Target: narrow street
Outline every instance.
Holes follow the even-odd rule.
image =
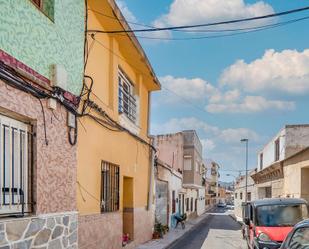
[[[168,249],[204,249],[208,248],[215,249],[246,249],[246,243],[241,237],[240,225],[232,219],[229,215],[229,213],[222,209],[216,209],[193,229],[185,235]]]

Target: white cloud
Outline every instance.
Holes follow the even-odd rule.
[[[215,141],[213,141],[210,139],[201,139],[201,143],[203,147],[203,150],[207,152],[208,151],[212,151],[216,146],[214,142]]]
[[[258,16],[274,13],[273,8],[268,4],[261,1],[257,2],[253,4],[247,4],[242,0],[174,0],[170,6],[168,13],[163,15],[156,20],[156,22],[166,26],[185,25],[203,23],[226,20],[230,19],[234,19]]]
[[[171,97],[164,100],[170,102],[179,102],[184,100],[181,97],[187,100],[194,101],[205,100],[209,97],[215,94],[219,94],[218,90],[208,82],[200,78],[177,78],[169,75],[167,76],[158,78],[162,84],[163,88],[165,88],[172,92]]]
[[[309,93],[309,49],[305,49],[302,53],[295,50],[284,50],[281,52],[277,52],[272,49],[268,49],[265,53],[262,58],[256,60],[249,63],[247,63],[243,60],[239,60],[234,64],[224,70],[220,78],[221,85],[243,89],[248,92],[263,92],[270,91],[294,94],[305,94]],[[280,106],[280,103],[274,103],[270,104]]]
[[[230,103],[238,100],[239,99],[241,94],[239,90],[235,89],[235,90],[226,91],[225,93],[219,92],[221,91],[217,90],[217,93],[210,96],[209,98],[209,102],[212,103],[217,103],[221,102]]]
[[[261,96],[246,96],[243,100],[242,102],[237,103],[213,103],[209,104],[206,106],[206,110],[211,113],[253,113],[265,111],[270,110],[278,110],[287,111],[294,110],[295,108],[295,103],[290,101],[270,100],[268,100]]]
[[[223,140],[226,143],[240,143],[240,141],[242,138],[246,138],[252,141],[259,141],[259,135],[255,132],[249,129],[245,128],[239,128],[233,129],[229,128],[229,129],[222,130],[219,136],[219,139]]]
[[[118,0],[116,1],[119,8],[127,21],[132,22],[137,22],[137,18],[135,16],[130,10],[125,2],[126,1],[120,0]]]
[[[253,141],[259,141],[259,135],[255,131],[245,128],[233,128],[221,129],[216,126],[211,125],[197,118],[193,117],[186,117],[184,118],[173,118],[162,124],[153,126],[153,134],[162,134],[179,132],[183,130],[197,130],[201,136],[206,136],[208,137],[201,140],[203,145],[209,148],[215,148],[216,141],[220,141],[226,143],[239,143],[241,138],[247,138]]]
[[[208,134],[216,134],[219,132],[219,128],[215,126],[210,125],[194,117],[187,117],[183,118],[173,118],[169,120],[165,123],[156,125],[155,123],[152,128],[152,130],[154,134],[161,134],[178,132],[184,130],[192,130],[192,129],[201,131]]]

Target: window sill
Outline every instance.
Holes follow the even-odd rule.
[[[119,114],[119,121],[120,125],[127,129],[131,132],[136,135],[139,135],[140,131],[141,130],[139,126],[138,126],[129,119],[126,115],[122,113],[123,114]]]

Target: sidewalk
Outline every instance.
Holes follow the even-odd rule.
[[[186,233],[196,226],[199,222],[206,218],[209,214],[205,213],[200,216],[196,218],[188,220],[185,225],[185,229],[182,229],[180,225],[179,224],[177,229],[172,229],[165,235],[163,239],[152,240],[136,248],[139,249],[165,249],[179,239]]]

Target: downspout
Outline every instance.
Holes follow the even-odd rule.
[[[150,148],[149,172],[149,181],[148,192],[148,196],[147,211],[151,210],[152,203],[153,197],[153,193],[154,175],[154,171],[155,157],[155,153],[154,149],[150,147],[149,150]],[[153,147],[155,146],[153,137],[152,139],[151,137],[151,143],[153,146]]]
[[[154,137],[151,137],[150,142],[150,143],[152,146],[153,147],[149,147],[150,152],[149,159],[149,179],[148,194],[147,211],[151,210],[152,203],[153,197],[153,193],[154,175],[154,171],[155,155],[156,151],[154,150],[155,146],[155,144]],[[150,127],[151,105],[151,92],[148,92],[148,104],[147,123],[148,124],[147,131],[148,136],[150,133]]]

